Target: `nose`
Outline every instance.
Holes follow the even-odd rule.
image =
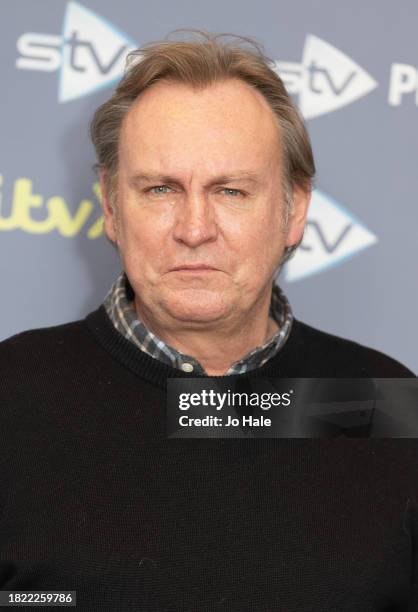
[[[177,209],[173,234],[174,239],[192,248],[195,248],[206,242],[211,242],[216,240],[217,236],[217,227],[214,209],[208,198],[204,194],[198,193],[186,195],[178,205]]]

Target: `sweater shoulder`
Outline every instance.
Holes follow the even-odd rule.
[[[360,377],[380,377],[384,378],[415,377],[415,374],[400,362],[380,351],[351,340],[320,330],[295,319],[293,328],[296,351],[302,351],[306,359],[317,366],[315,376]]]
[[[85,321],[82,319],[66,323],[53,326],[42,327],[25,330],[17,333],[5,339],[0,342],[0,359],[8,350],[19,351],[23,351],[32,345],[40,343],[44,345],[45,343],[50,344],[62,343],[65,339],[74,337],[85,329]]]
[[[19,377],[19,373],[23,376],[36,370],[39,375],[43,370],[52,371],[70,355],[82,351],[89,337],[85,321],[82,319],[54,326],[30,329],[16,334],[0,342],[0,369],[2,373],[9,372],[13,378]]]

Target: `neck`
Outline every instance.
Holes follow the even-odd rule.
[[[245,357],[251,351],[269,341],[279,329],[277,324],[269,315],[269,302],[265,304],[262,313],[258,312],[257,315],[249,316],[244,320],[229,326],[217,326],[216,328],[195,330],[188,327],[168,328],[158,325],[158,321],[149,319],[144,313],[139,310],[136,300],[135,305],[138,316],[150,331],[167,344],[183,354],[189,355],[198,361],[208,375],[215,376],[224,375],[234,363]]]

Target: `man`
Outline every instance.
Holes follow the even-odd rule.
[[[17,335],[1,344],[0,547],[0,586],[9,590],[77,590],[77,606],[82,609],[181,611],[404,610],[416,604],[416,444],[402,448],[370,441],[226,440],[166,440],[166,379],[202,376],[227,377],[232,382],[263,377],[412,377],[405,367],[381,353],[319,331],[295,320],[285,296],[273,281],[280,266],[302,239],[315,167],[306,130],[282,84],[261,53],[204,33],[200,41],[155,43],[139,51],[113,97],[97,111],[91,128],[101,180],[106,235],[120,251],[123,270],[100,308],[81,321]]]

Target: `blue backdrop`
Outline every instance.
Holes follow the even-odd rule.
[[[317,327],[380,349],[418,371],[418,358],[413,332],[418,309],[417,273],[418,181],[417,164],[418,132],[418,5],[411,0],[403,0],[401,4],[380,0],[342,2],[298,0],[283,2],[272,0],[197,3],[191,0],[140,2],[129,0],[84,0],[82,4],[60,0],[10,0],[2,3],[0,26],[1,77],[0,150],[0,268],[3,291],[1,304],[0,339],[29,328],[58,324],[81,317],[99,305],[121,267],[116,254],[103,236],[98,191],[92,167],[95,160],[87,129],[95,108],[108,97],[122,72],[125,55],[132,48],[163,37],[174,28],[188,27],[250,35],[262,43],[305,116],[313,143],[318,172],[315,192],[302,248],[281,274],[281,282],[291,301],[297,317]]]

